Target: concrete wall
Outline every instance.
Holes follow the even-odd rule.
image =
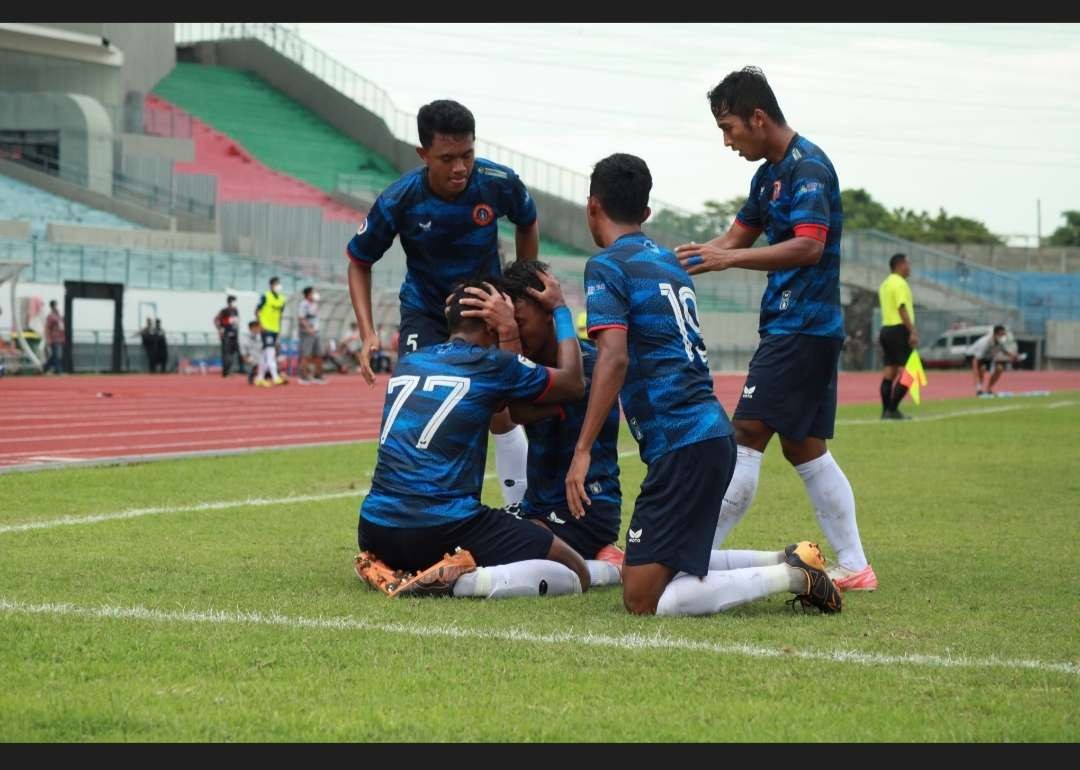
[[[175,162],[193,162],[195,158],[194,143],[192,139],[164,137],[131,133],[117,133],[116,140],[119,155],[151,156],[165,158]]]
[[[162,230],[125,230],[56,223],[49,223],[46,228],[46,240],[61,243],[71,243],[85,245],[101,245],[125,248],[176,251],[208,251],[217,252],[222,250],[221,237],[218,233],[203,233]]]
[[[1003,270],[1063,273],[1080,273],[1080,247],[1045,246],[1041,248],[1023,247],[1014,247],[991,244],[927,244],[932,248],[961,256],[970,262]]]
[[[1068,321],[1047,319],[1046,324],[1046,346],[1045,353],[1048,359],[1080,359],[1080,321]]]
[[[99,102],[85,95],[68,93],[38,93],[3,91],[0,95],[0,126],[6,129],[58,131],[59,137],[59,157],[61,177],[101,193],[110,194],[114,160],[114,149],[112,141],[112,125],[108,114]]]
[[[30,222],[15,220],[0,220],[0,238],[20,240],[29,240],[31,233],[31,226]]]
[[[10,161],[0,160],[0,174],[13,178],[52,193],[116,215],[147,228],[162,230],[176,230],[176,221],[173,217],[133,204],[118,200],[108,195],[88,189],[73,183]]]

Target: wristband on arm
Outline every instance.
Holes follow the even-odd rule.
[[[555,325],[557,342],[561,342],[568,339],[576,338],[576,331],[570,310],[564,305],[555,308],[553,314]]]

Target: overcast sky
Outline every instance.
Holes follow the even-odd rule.
[[[1037,199],[1041,199],[1043,236],[1062,224],[1061,211],[1080,206],[1080,25],[952,24],[387,24],[296,24],[305,39],[386,90],[397,107],[412,112],[435,98],[456,98],[476,114],[478,136],[584,173],[600,158],[618,150],[643,156],[654,175],[653,196],[696,211],[706,199],[745,195],[755,167],[724,147],[704,94],[730,71],[751,63],[764,69],[790,125],[825,150],[836,167],[842,187],[862,187],[887,206],[947,212],[982,220],[997,234],[1035,236]]]

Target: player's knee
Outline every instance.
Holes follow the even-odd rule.
[[[572,570],[579,578],[582,593],[586,593],[591,585],[591,579],[588,566],[580,554],[559,538],[554,537],[547,558],[560,563]]]
[[[625,609],[630,613],[636,615],[651,615],[656,614],[659,597],[652,592],[636,587],[629,586],[624,584],[623,599]]]
[[[763,452],[772,434],[765,424],[757,420],[733,420],[733,427],[735,432],[736,442],[739,446],[745,446]]]

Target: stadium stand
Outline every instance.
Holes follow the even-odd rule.
[[[47,224],[55,222],[124,229],[136,229],[137,225],[117,216],[53,194],[11,178],[0,175],[0,219],[26,221],[30,223],[32,237],[44,238]]]

